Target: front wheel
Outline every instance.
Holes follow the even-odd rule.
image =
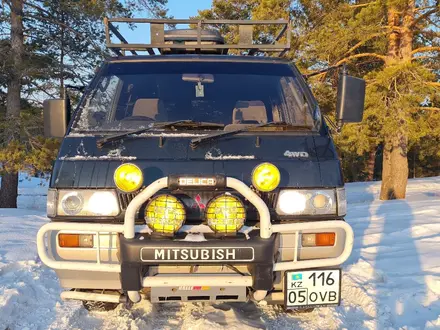
[[[290,311],[291,313],[296,314],[304,314],[313,312],[316,309],[314,308],[305,308],[303,309],[295,309]]]
[[[291,314],[306,314],[311,313],[316,309],[314,308],[301,308],[290,310],[285,311],[284,306],[285,305],[278,304],[280,305],[275,305],[279,310]]]
[[[88,311],[111,311],[117,308],[120,304],[120,303],[109,302],[101,301],[88,300],[84,300],[82,301],[84,308]],[[102,293],[111,294],[119,296],[120,292],[116,290],[80,290],[81,291],[93,293]]]
[[[93,301],[85,300],[86,301],[82,301],[84,308],[88,311],[101,311],[99,312],[106,311],[111,311],[115,309],[119,306],[119,303],[114,303],[97,301]]]

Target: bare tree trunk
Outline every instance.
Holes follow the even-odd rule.
[[[409,171],[408,166],[407,149],[408,139],[406,135],[399,132],[393,142],[393,149],[391,154],[391,158],[393,175],[393,199],[404,199],[406,195],[406,189],[408,178]]]
[[[385,139],[383,165],[382,183],[381,190],[380,199],[384,200],[393,199],[404,199],[406,194],[406,187],[409,173],[407,153],[408,139],[407,133],[402,127],[404,123],[402,116],[402,110],[398,109],[389,115],[400,117],[400,125],[398,129],[394,131]],[[397,61],[411,61],[412,44],[414,36],[412,30],[412,24],[414,20],[415,10],[415,0],[409,0],[405,11],[401,13],[391,5],[388,9],[388,24],[391,31],[388,40],[388,51],[386,65],[392,65]],[[403,15],[401,20],[398,15]]]
[[[64,10],[65,9],[61,8],[61,16],[60,20],[64,24],[60,26],[61,31],[60,42],[60,98],[64,98],[65,96],[64,72],[64,66],[65,48],[64,50],[65,44],[65,27],[64,29],[65,19]]]
[[[385,142],[383,160],[383,169],[381,190],[380,197],[381,200],[399,199],[404,199],[406,194],[406,188],[409,170],[408,171],[407,148],[407,136],[398,132],[397,134],[393,134],[391,138],[387,138]]]
[[[374,179],[374,174],[376,155],[377,148],[375,145],[374,147],[370,149],[367,164],[367,181],[373,181]]]
[[[382,179],[380,198],[382,200],[386,200],[390,199],[389,197],[392,193],[392,166],[391,157],[392,145],[390,137],[386,137],[384,142],[383,153]]]
[[[20,103],[21,97],[21,88],[22,58],[24,50],[23,27],[23,0],[10,0],[10,7],[11,41],[11,54],[14,60],[13,67],[8,78],[7,87],[6,109],[7,131],[4,136],[7,138],[6,144],[19,139],[20,135],[20,113],[21,107]],[[17,208],[18,184],[18,172],[8,172],[3,175],[0,190],[0,208]]]

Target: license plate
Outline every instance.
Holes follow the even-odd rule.
[[[141,248],[140,257],[142,261],[147,262],[201,262],[211,262],[232,261],[249,262],[254,260],[254,248],[250,247],[235,248],[233,247],[214,247],[216,248],[208,247],[204,248],[202,247],[168,248],[146,247]]]
[[[289,271],[285,272],[285,309],[303,308],[332,306],[336,306],[340,304],[341,278],[341,269],[332,269],[330,270],[296,271]]]

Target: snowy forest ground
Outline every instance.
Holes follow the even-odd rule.
[[[200,303],[190,304],[153,305],[147,301],[143,301],[129,310],[122,307],[110,312],[87,312],[79,302],[63,302],[59,297],[61,290],[54,272],[40,263],[36,251],[35,236],[39,227],[48,221],[45,215],[46,183],[38,179],[23,180],[20,185],[19,209],[0,209],[0,330],[35,329],[230,329],[440,329],[440,177],[409,180],[407,200],[380,202],[378,198],[380,182],[347,184],[349,207],[347,221],[355,230],[355,243],[353,253],[343,268],[342,305],[336,308],[318,309],[309,314],[287,315],[270,306],[256,306],[250,303],[212,305]]]

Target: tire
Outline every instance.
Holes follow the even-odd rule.
[[[82,301],[84,308],[88,311],[111,311],[117,308],[120,304],[120,303],[105,302],[99,301],[84,300]],[[109,290],[106,292],[102,290],[80,290],[85,292],[102,293],[111,293],[117,295],[119,295],[119,291]]]
[[[316,309],[314,308],[305,308],[303,309],[295,309],[291,311],[291,313],[298,314],[304,314],[311,313]]]
[[[96,311],[101,311],[99,312],[106,311],[111,311],[115,309],[119,306],[119,303],[102,302],[98,301],[92,301],[84,300],[86,301],[82,301],[83,305],[86,310],[91,312]]]
[[[316,309],[314,308],[295,309],[286,311],[285,312],[284,305],[280,304],[276,304],[275,307],[276,308],[280,311],[291,314],[306,314],[311,313]]]

